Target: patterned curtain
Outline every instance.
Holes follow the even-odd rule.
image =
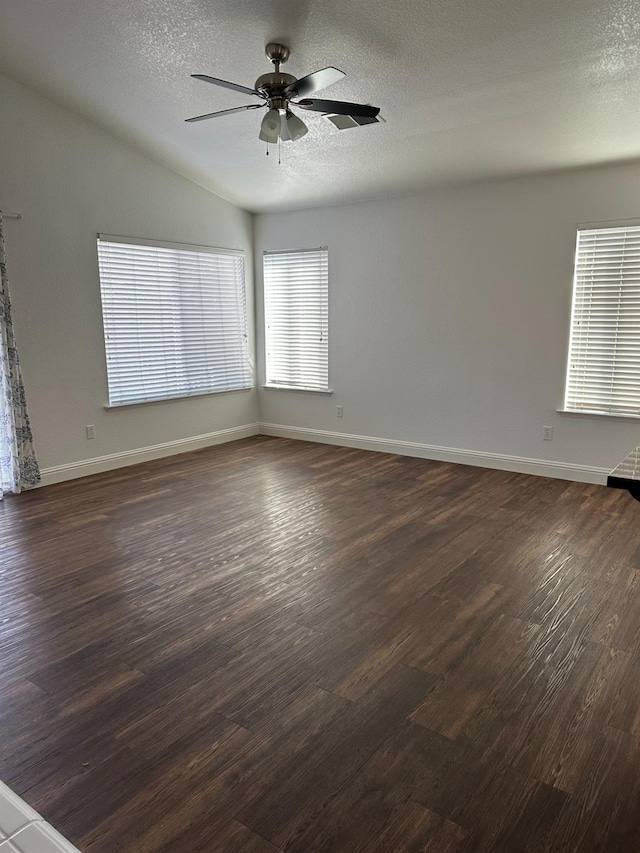
[[[24,488],[36,485],[40,480],[40,473],[35,453],[29,419],[27,412],[25,393],[14,336],[7,277],[1,211],[0,214],[0,498],[7,492],[18,493]]]

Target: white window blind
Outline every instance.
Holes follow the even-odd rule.
[[[328,249],[320,249],[264,253],[264,272],[265,330],[266,354],[266,385],[322,391],[328,390]]]
[[[640,416],[640,226],[585,229],[578,230],[571,330],[565,401],[565,409],[575,411]]]
[[[252,380],[247,333],[244,273],[244,258],[240,255],[207,248],[155,243],[100,236],[97,241],[110,405],[114,406],[252,387]]]

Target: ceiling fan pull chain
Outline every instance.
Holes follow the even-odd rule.
[[[281,164],[281,140],[279,135],[278,140],[278,162],[280,166]]]

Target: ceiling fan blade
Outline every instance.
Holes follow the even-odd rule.
[[[189,123],[206,120],[212,118],[224,115],[258,108],[264,108],[262,104],[249,104],[251,105],[246,105],[219,111],[194,117],[184,120]]]
[[[318,99],[306,99],[294,103],[294,105],[309,110],[359,117],[366,117],[375,118],[380,111],[380,108],[362,104],[357,104],[348,102]]]
[[[253,89],[237,84],[202,74],[194,74],[190,77],[235,91],[251,95],[256,95],[259,97],[263,97],[260,93]]]
[[[285,94],[290,95],[296,95],[300,97],[304,97],[337,82],[345,76],[345,73],[334,67],[327,67],[297,80],[290,84],[285,89]]]

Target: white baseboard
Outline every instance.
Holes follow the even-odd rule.
[[[485,452],[438,446],[415,442],[403,441],[276,424],[259,423],[260,434],[336,445],[417,457],[547,477],[604,485],[609,471],[603,468]]]
[[[135,449],[41,469],[41,486],[48,485],[111,470],[138,463],[236,440],[259,434],[259,427],[257,423],[253,423],[200,435],[157,444]]]
[[[154,459],[186,452],[259,434],[417,457],[456,463],[596,484],[605,484],[608,470],[603,468],[439,446],[420,443],[291,426],[281,424],[253,423],[191,437],[51,467],[41,469],[42,486],[91,475]]]

